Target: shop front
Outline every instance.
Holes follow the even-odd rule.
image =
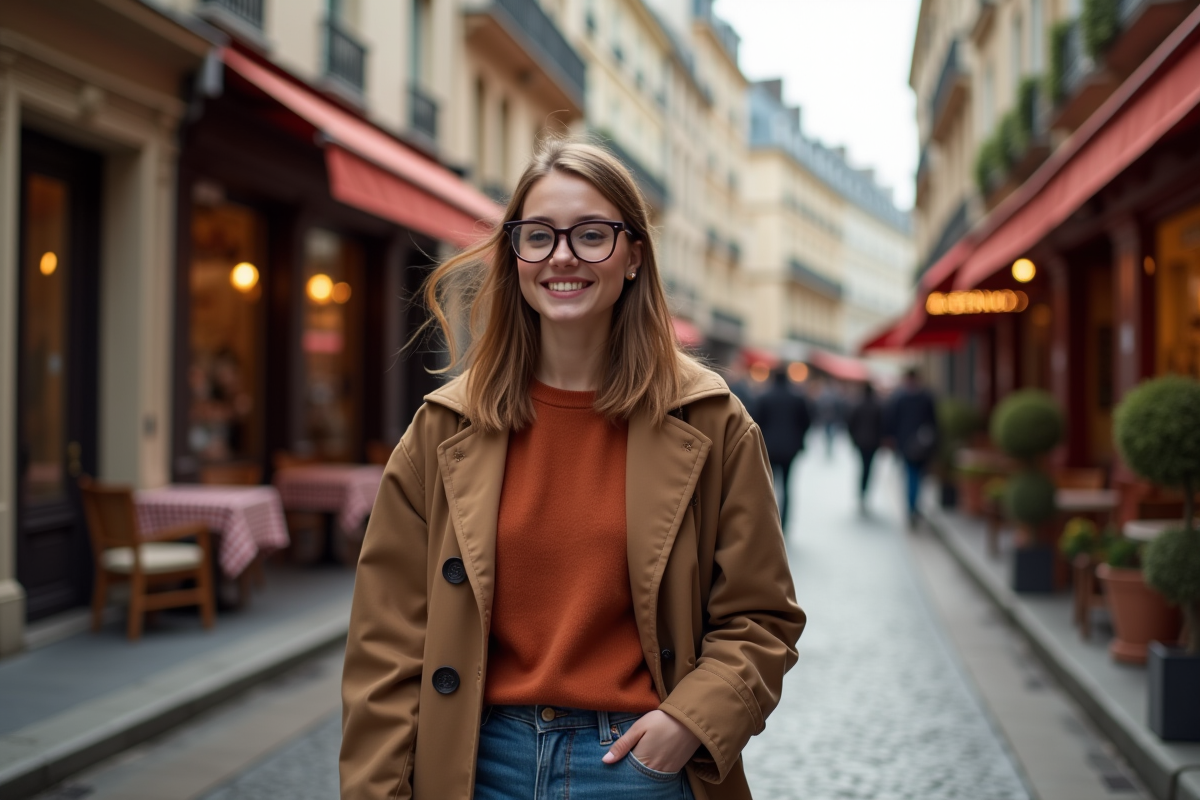
[[[277,456],[349,463],[388,454],[435,379],[427,370],[441,366],[437,353],[404,350],[424,318],[412,302],[430,265],[449,248],[478,236],[478,220],[498,217],[496,205],[436,162],[373,126],[312,88],[247,53],[226,50],[223,86],[204,100],[202,113],[186,128],[180,168],[173,475],[176,481],[256,483],[269,478]]]

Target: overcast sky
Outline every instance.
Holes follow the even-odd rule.
[[[913,182],[918,155],[914,96],[907,82],[920,0],[716,0],[716,13],[733,25],[741,37],[740,61],[744,72],[752,80],[783,77],[785,102],[801,105],[805,134],[832,146],[846,145],[851,163],[858,167],[875,167],[880,184],[893,187],[898,205],[906,210],[912,206]]]

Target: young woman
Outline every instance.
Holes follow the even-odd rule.
[[[359,561],[343,680],[344,724],[340,769],[343,800],[444,800],[665,798],[750,798],[739,753],[776,704],[806,618],[796,603],[761,434],[721,379],[678,352],[656,262],[644,201],[628,171],[607,152],[590,144],[556,141],[545,144],[520,179],[501,225],[489,239],[438,267],[425,296],[455,355],[455,327],[442,309],[466,296],[474,333],[464,374],[428,396],[391,458],[375,503]]]

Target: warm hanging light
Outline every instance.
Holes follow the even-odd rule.
[[[42,255],[39,264],[39,269],[42,275],[49,276],[55,272],[58,264],[58,257],[54,252],[48,251]]]
[[[787,372],[790,380],[796,383],[802,383],[806,381],[809,376],[809,369],[807,365],[801,362],[794,362],[788,365]]]
[[[1147,276],[1152,276],[1155,274],[1156,266],[1155,260],[1150,256],[1146,256],[1143,261],[1143,265],[1144,271]]]
[[[327,275],[322,273],[318,273],[310,278],[307,283],[306,290],[310,299],[319,304],[325,304],[330,300],[334,288],[332,279]]]
[[[1013,263],[1012,270],[1012,274],[1015,280],[1022,283],[1027,283],[1033,280],[1036,274],[1036,268],[1033,262],[1027,258],[1022,258]]]
[[[248,262],[242,262],[234,266],[230,274],[230,281],[233,287],[239,291],[245,293],[251,291],[257,284],[259,277],[259,273],[256,267],[252,264]]]
[[[339,304],[345,304],[350,299],[352,292],[350,284],[344,281],[334,284],[331,294],[333,301]]]

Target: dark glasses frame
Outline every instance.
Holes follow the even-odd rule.
[[[639,234],[633,227],[622,221],[595,219],[588,219],[565,228],[557,228],[541,220],[515,220],[504,223],[502,227],[506,234],[512,251],[518,259],[527,263],[538,263],[550,257],[558,247],[559,238],[565,236],[569,250],[576,259],[585,263],[600,263],[610,258],[615,251],[618,236],[614,236],[611,251],[602,258],[596,259],[587,259],[580,256],[575,250],[571,235],[575,229],[588,225],[606,225],[613,228],[616,233],[624,232],[635,240],[639,238]],[[555,237],[554,242],[546,256],[539,259],[528,259],[521,256],[513,236],[517,227],[523,225],[539,225],[552,231]]]

